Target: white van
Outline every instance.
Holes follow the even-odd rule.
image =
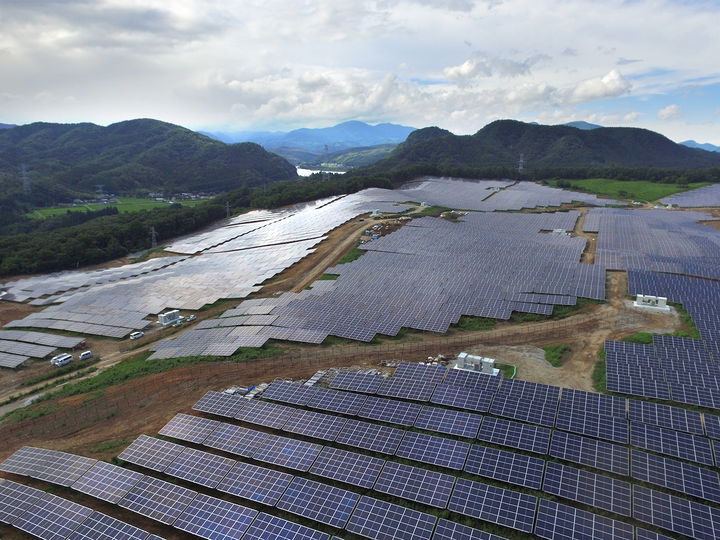
[[[142,338],[144,336],[144,332],[140,331],[135,331],[131,333],[130,332],[129,338],[132,340],[134,340]]]
[[[78,358],[81,361],[92,358],[93,356],[92,351],[88,350],[81,353],[80,354]]]
[[[72,355],[65,353],[54,356],[51,360],[51,364],[56,367],[61,367],[71,362],[73,358]]]

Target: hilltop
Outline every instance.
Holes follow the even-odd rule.
[[[158,190],[167,192],[190,191],[227,191],[238,187],[260,185],[270,182],[296,178],[295,168],[282,158],[268,152],[256,144],[248,143],[228,145],[179,126],[151,119],[136,119],[117,123],[104,127],[89,123],[70,124],[36,123],[0,130],[0,197],[20,189],[19,166],[25,164],[37,198],[42,193],[52,199],[59,200],[94,192],[97,185],[102,185],[106,191],[117,193],[134,193]]]
[[[421,129],[414,132],[386,158],[367,168],[357,170],[364,172],[390,171],[420,165],[432,165],[444,167],[516,167],[522,154],[527,169],[538,167],[622,167],[697,168],[720,166],[720,154],[686,147],[650,130],[635,128],[608,128],[580,129],[570,126],[553,126],[530,124],[512,120],[499,120],[489,124],[473,135],[459,136],[435,127]]]

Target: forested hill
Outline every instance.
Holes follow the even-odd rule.
[[[138,119],[121,122],[104,127],[88,123],[74,124],[36,123],[0,130],[0,196],[21,188],[19,169],[25,163],[32,189],[38,197],[41,192],[54,198],[93,192],[100,183],[107,192],[126,193],[140,190],[224,192],[244,185],[255,186],[296,177],[296,169],[284,159],[252,143],[226,144],[176,125],[150,119]]]
[[[655,132],[637,128],[600,128],[584,130],[569,126],[534,125],[512,120],[500,120],[489,124],[473,135],[461,137],[434,127],[415,131],[386,158],[367,168],[357,169],[355,173],[373,173],[396,170],[421,165],[476,168],[487,167],[516,167],[522,154],[526,169],[558,167],[610,167],[699,168],[720,166],[720,154],[681,146]]]

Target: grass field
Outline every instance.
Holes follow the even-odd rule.
[[[168,206],[167,202],[159,202],[152,199],[147,199],[124,197],[118,197],[118,203],[105,205],[98,203],[74,206],[61,206],[37,209],[27,215],[30,217],[40,219],[54,215],[63,214],[69,211],[73,212],[77,211],[98,210],[108,206],[118,208],[120,212],[136,212],[142,210]],[[181,201],[182,205],[192,206],[196,205],[203,201],[197,200]]]
[[[571,189],[621,199],[630,199],[644,201],[654,201],[681,192],[709,185],[708,183],[690,183],[687,188],[682,188],[676,184],[665,184],[642,181],[627,181],[598,178],[570,180]],[[556,186],[559,180],[549,180],[550,185]]]

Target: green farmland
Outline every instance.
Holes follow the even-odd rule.
[[[681,192],[709,185],[708,183],[689,183],[686,188],[675,184],[656,183],[645,181],[629,181],[598,178],[590,179],[568,180],[571,189],[619,199],[628,199],[644,201],[654,201]],[[550,180],[549,183],[554,186],[563,180]]]
[[[68,211],[74,212],[92,210],[98,210],[107,207],[117,207],[119,211],[123,213],[144,210],[161,207],[166,207],[170,203],[156,201],[152,199],[147,199],[123,197],[117,197],[118,203],[108,204],[93,203],[74,206],[60,206],[36,209],[27,216],[40,219],[47,217],[60,214],[64,214]],[[187,201],[182,201],[181,204],[187,206],[193,206],[204,201],[196,200],[189,200]]]

